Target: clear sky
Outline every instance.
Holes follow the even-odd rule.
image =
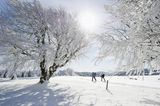
[[[103,25],[105,22],[106,21],[110,19],[106,12],[105,13],[104,5],[113,2],[110,0],[41,0],[42,5],[46,7],[52,7],[56,8],[61,7],[65,8],[67,11],[72,12],[78,14],[84,13],[87,11],[88,13],[86,14],[84,14],[84,17],[81,16],[82,20],[89,12],[95,15],[93,16],[97,18],[97,23],[98,23],[95,28],[93,32],[92,30],[93,33],[101,32],[102,29],[101,29]],[[90,47],[89,45],[89,49],[86,52],[84,56],[82,56],[75,60],[73,60],[63,68],[71,68],[76,71],[84,71],[88,72],[97,71],[116,71],[116,64],[114,60],[110,57],[100,62],[96,63],[96,58],[98,55],[98,46],[97,48],[98,42],[94,40],[93,42],[92,40]],[[92,33],[91,35],[88,35],[88,38],[92,38],[93,37]],[[86,24],[95,24],[91,22],[89,23],[86,22]],[[86,20],[89,21],[92,19],[89,16],[90,19]],[[88,27],[85,25],[83,25],[83,27]]]

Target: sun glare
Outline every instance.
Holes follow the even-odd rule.
[[[99,20],[95,13],[90,11],[84,11],[86,12],[81,12],[78,16],[78,21],[81,28],[83,30],[87,32],[92,32],[96,31],[97,28],[99,24]]]

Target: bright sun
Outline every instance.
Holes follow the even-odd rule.
[[[78,21],[81,28],[83,30],[87,32],[94,32],[97,28],[99,24],[99,20],[95,13],[90,11],[84,11],[86,12],[81,12],[78,16]]]

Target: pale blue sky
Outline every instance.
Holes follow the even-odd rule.
[[[62,7],[66,9],[66,10],[77,14],[81,12],[87,11],[91,11],[94,12],[101,22],[101,23],[105,23],[105,20],[109,20],[109,18],[107,14],[104,9],[104,5],[112,3],[112,1],[110,0],[41,0],[42,5],[44,5],[46,7],[55,7],[53,8]],[[71,68],[75,70],[76,71],[91,71],[89,72],[96,71],[115,71],[116,69],[116,63],[112,60],[114,59],[110,57],[104,60],[97,64],[95,64],[95,59],[98,55],[98,49],[97,44],[99,43],[95,41],[93,42],[92,42],[90,46],[85,55],[86,56],[79,57],[78,59],[74,60],[73,60],[63,68]],[[95,32],[99,32],[101,31],[101,27],[98,27],[95,31]],[[91,37],[93,36],[88,36]]]

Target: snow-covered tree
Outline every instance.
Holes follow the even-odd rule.
[[[157,68],[159,67],[160,59],[160,1],[158,0],[119,0],[116,2],[112,4],[114,5],[105,5],[105,8],[107,12],[111,14],[114,21],[111,25],[106,28],[106,33],[102,34],[99,38],[102,44],[101,49],[100,56],[103,58],[107,56],[113,56],[121,62],[121,66],[125,66],[125,68],[129,69],[131,68],[136,69],[140,68],[140,69],[146,66]]]
[[[0,56],[5,58],[2,60],[9,60],[9,62],[14,61],[17,67],[21,67],[22,68],[27,66],[32,67],[39,66],[41,71],[41,75],[40,82],[42,83],[50,79],[50,78],[57,69],[58,68],[62,67],[66,64],[71,60],[75,58],[82,53],[81,51],[87,46],[87,42],[86,42],[84,34],[80,30],[74,16],[63,9],[54,9],[52,8],[46,9],[41,6],[40,2],[36,0],[32,1],[9,0],[6,7],[5,11],[2,11],[0,19],[1,20],[1,28],[0,41],[1,39],[0,51],[3,51]]]

